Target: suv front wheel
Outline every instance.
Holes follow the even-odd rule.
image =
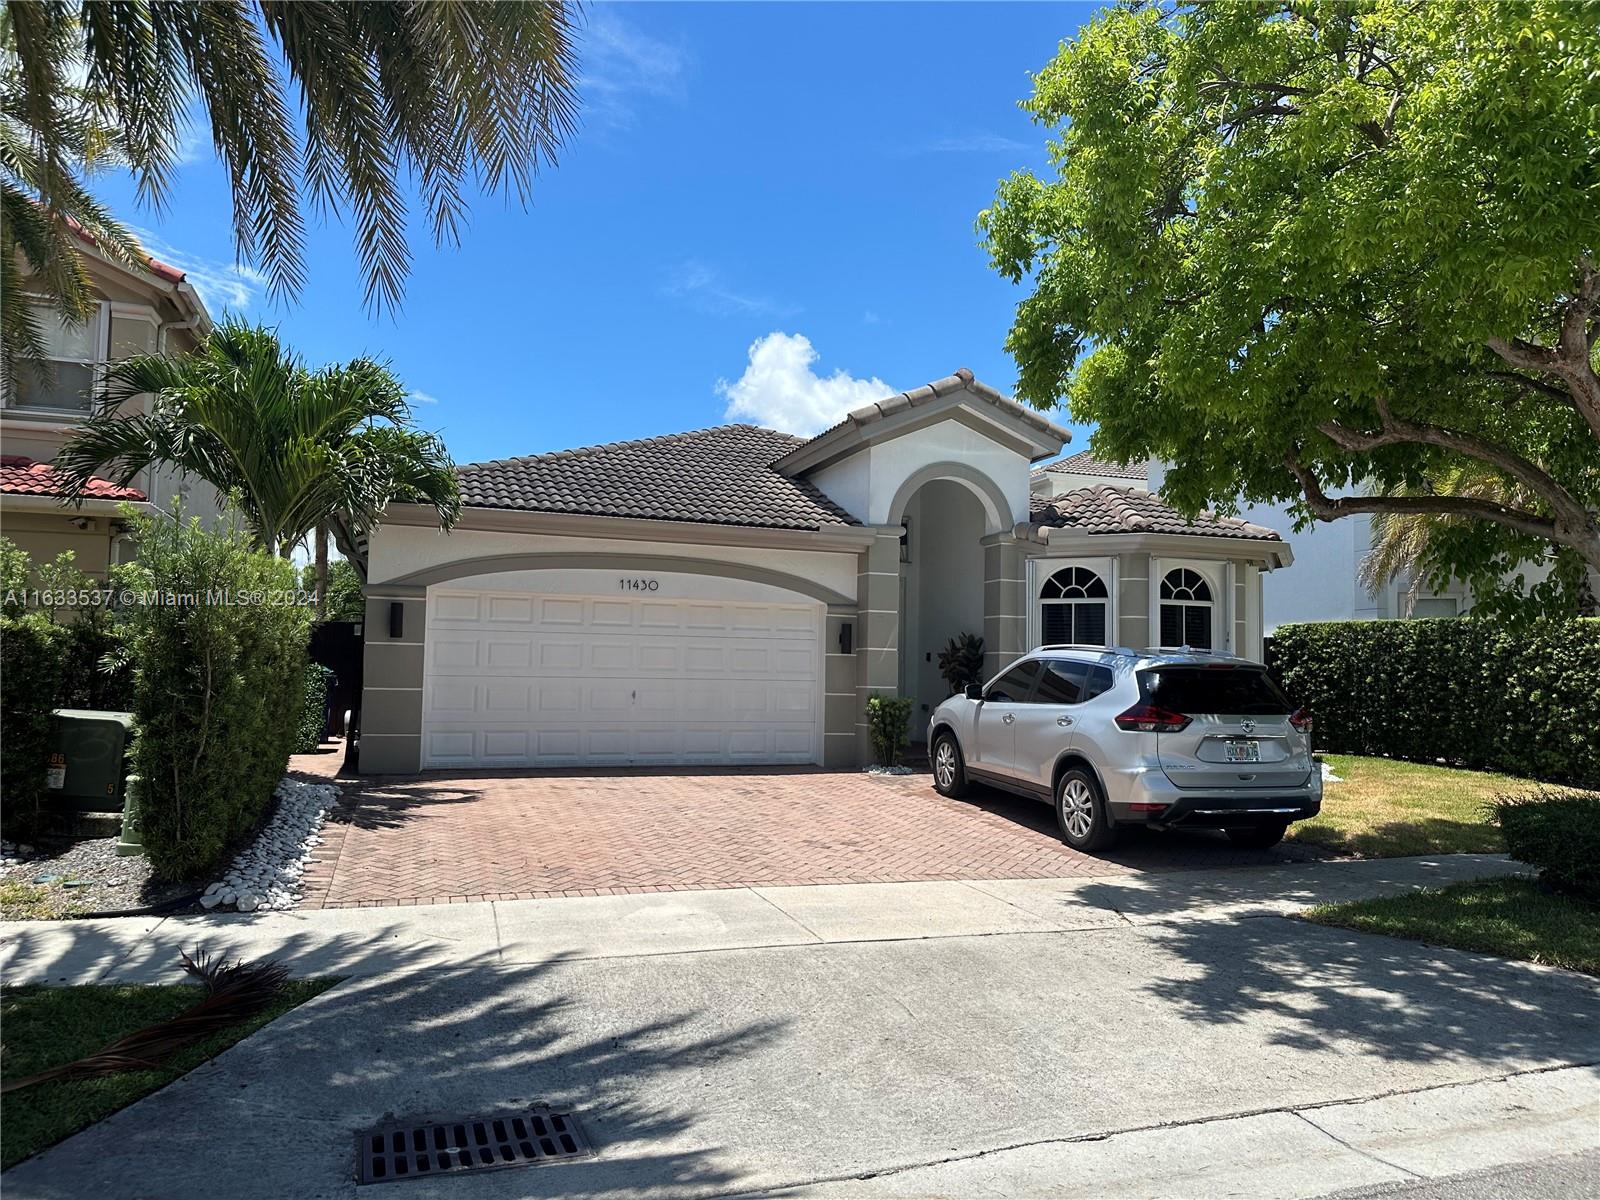
[[[964,761],[958,742],[951,732],[944,730],[935,737],[930,756],[936,790],[946,797],[960,799],[968,793],[969,786],[964,766]]]
[[[1090,773],[1074,767],[1063,773],[1056,787],[1055,808],[1062,835],[1068,845],[1078,850],[1092,852],[1108,848],[1116,841],[1116,831],[1108,819],[1104,799],[1098,782]]]

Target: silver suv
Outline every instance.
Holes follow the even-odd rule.
[[[1052,802],[1066,843],[1081,850],[1102,850],[1113,844],[1119,826],[1222,829],[1237,846],[1262,849],[1280,842],[1290,822],[1315,816],[1321,809],[1322,778],[1310,747],[1311,718],[1294,707],[1260,664],[1224,654],[1045,645],[1017,660],[986,685],[975,685],[943,702],[931,715],[928,744],[937,791],[960,798],[975,781]]]

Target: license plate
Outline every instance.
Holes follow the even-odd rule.
[[[1232,741],[1225,744],[1225,761],[1231,763],[1254,763],[1260,761],[1260,749],[1258,741]]]

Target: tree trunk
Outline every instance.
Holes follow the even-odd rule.
[[[328,563],[328,532],[326,526],[320,524],[316,527],[314,536],[315,592],[315,619],[320,622],[326,618],[329,564]]]

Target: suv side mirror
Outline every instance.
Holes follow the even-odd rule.
[[[965,697],[970,700],[983,700],[983,686],[979,683],[969,683],[966,687],[964,693]]]

